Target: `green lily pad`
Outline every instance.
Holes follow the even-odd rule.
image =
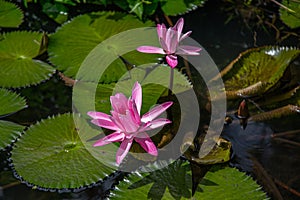
[[[22,109],[27,107],[25,99],[17,94],[8,90],[1,88],[0,89],[0,106],[1,104],[0,111],[0,116],[1,116],[16,112]]]
[[[21,97],[17,94],[8,90],[1,88],[0,89],[0,117],[3,116],[1,117],[11,114],[20,110],[27,107],[26,103],[24,98]],[[12,122],[0,120],[0,150],[11,144],[19,135],[20,137],[22,130],[23,132],[24,126],[17,124]]]
[[[246,198],[253,200],[262,200],[267,199],[266,194],[262,191],[260,186],[250,177],[234,168],[227,167],[219,169],[216,167],[211,169],[204,177],[198,186],[193,197],[191,192],[192,184],[192,178],[189,171],[190,166],[186,163],[180,163],[183,161],[176,161],[167,167],[150,173],[134,173],[120,183],[115,190],[111,192],[110,199],[153,199],[157,200],[162,199],[206,199],[210,200],[221,199],[228,199],[237,200]]]
[[[73,90],[73,101],[74,105],[79,112],[83,115],[89,111],[94,110],[109,113],[111,109],[110,96],[114,95],[115,93],[120,92],[124,94],[128,97],[131,96],[131,91],[134,84],[137,80],[142,86],[143,98],[142,110],[141,113],[145,113],[153,106],[158,103],[159,98],[165,94],[169,85],[170,67],[163,65],[158,65],[152,69],[152,65],[143,65],[133,69],[128,73],[124,74],[117,83],[105,84],[100,84],[88,82],[84,82],[78,81],[75,90]],[[174,72],[173,93],[175,94],[183,92],[191,89],[192,87],[190,83],[187,78],[175,69]],[[96,99],[93,101],[87,101],[87,99]],[[93,88],[96,88],[95,92]]]
[[[286,8],[280,7],[279,11],[280,13],[280,19],[287,25],[291,28],[293,29],[298,28],[300,27],[300,2],[287,0],[283,0],[282,3]],[[286,9],[287,7],[289,9]]]
[[[137,80],[142,86],[143,98],[142,113],[146,112],[153,106],[158,103],[159,98],[166,92],[169,84],[170,68],[166,66],[162,65],[158,65],[151,71],[151,66],[145,65],[138,68],[135,68],[130,71],[130,76],[128,73],[123,76],[117,84],[113,84],[109,86],[105,85],[98,85],[96,96],[96,110],[100,110],[107,113],[111,110],[110,99],[109,101],[110,96],[118,92],[124,93],[127,97],[131,96],[131,91],[134,84]],[[187,77],[183,76],[180,72],[175,69],[174,72],[173,93],[176,94],[191,89],[191,85],[188,80]]]
[[[34,32],[29,32],[23,31],[21,32],[14,32],[2,34],[3,38],[0,42],[0,86],[5,87],[12,87],[16,88],[21,87],[32,85],[39,83],[50,78],[55,71],[55,69],[46,63],[34,58],[39,55],[39,51],[42,38],[42,33]]]
[[[17,27],[22,23],[23,19],[23,14],[21,10],[14,4],[13,3],[2,0],[0,0],[0,27]]]
[[[4,149],[5,147],[9,145],[19,137],[24,128],[24,126],[12,122],[1,120],[0,121],[0,150]]]
[[[65,75],[74,78],[81,64],[89,53],[100,43],[110,37],[124,31],[136,28],[154,26],[154,23],[150,21],[142,22],[135,17],[124,13],[114,12],[97,12],[79,16],[75,18],[70,22],[63,25],[57,32],[50,36],[50,40],[48,50],[50,56],[50,60],[59,70],[63,71]],[[141,60],[148,57],[153,58],[153,55],[137,53],[133,53],[130,57],[129,61],[132,62],[136,60]],[[120,59],[114,68],[117,72],[116,76],[120,76],[124,73],[123,69],[119,67],[121,61]],[[114,46],[108,53],[118,54],[118,48],[123,48]],[[110,80],[106,80],[107,82],[111,82]]]
[[[143,16],[148,16],[152,15],[156,11],[158,4],[158,0],[151,1],[139,0],[127,0],[128,4],[128,6],[131,10],[130,9],[130,13],[134,13],[140,18],[138,19],[143,19]]]
[[[225,68],[221,72],[222,77],[225,85],[227,98],[230,99],[240,98],[242,96],[253,96],[260,95],[264,93],[273,87],[280,79],[283,75],[286,69],[293,60],[299,55],[300,51],[299,49],[294,48],[271,46],[262,47],[246,50],[248,51],[243,52]]]
[[[201,6],[204,4],[205,0],[160,0],[161,4],[161,8],[166,15],[174,16],[187,13],[191,11],[192,10],[194,10],[200,6]]]
[[[30,127],[20,139],[16,142],[12,152],[11,158],[15,170],[20,177],[28,183],[39,188],[48,188],[63,189],[80,188],[94,183],[99,181],[109,174],[114,170],[101,163],[94,157],[90,153],[85,147],[84,143],[79,136],[78,131],[74,123],[74,120],[81,120],[71,114],[65,114],[44,120]],[[88,130],[85,135],[88,135]],[[101,156],[101,151],[98,155]],[[84,131],[89,129],[83,129]]]

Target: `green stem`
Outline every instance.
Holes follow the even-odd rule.
[[[168,98],[169,100],[173,98],[171,97],[173,93],[172,91],[173,87],[174,72],[174,68],[171,68],[170,75],[170,79],[168,93]],[[173,121],[173,118],[172,109],[168,109],[167,111],[168,117],[169,120]],[[170,132],[172,133],[173,123],[170,124],[170,130],[171,128]]]
[[[169,98],[171,94],[172,95],[173,84],[174,76],[174,68],[171,68],[170,75],[169,90],[168,94]]]

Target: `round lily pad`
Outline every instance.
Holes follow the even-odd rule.
[[[71,21],[65,24],[49,37],[50,39],[48,51],[50,56],[50,60],[59,70],[63,71],[65,75],[75,78],[78,70],[81,64],[89,53],[100,43],[110,37],[124,31],[141,27],[149,27],[154,26],[154,23],[150,21],[142,22],[135,17],[135,16],[117,12],[96,12],[94,13],[85,14],[75,18]],[[110,79],[114,79],[114,77],[122,75],[125,71],[125,66],[120,59],[113,68],[114,76]],[[143,56],[153,58],[153,55],[138,53],[133,53],[130,57],[130,62],[134,63],[138,60],[144,60]],[[118,54],[118,49],[123,47],[113,47],[110,53],[114,54]],[[107,82],[111,82],[109,79]]]
[[[21,10],[14,4],[13,3],[2,0],[0,0],[0,27],[18,27],[22,22],[23,18],[23,14]]]
[[[0,118],[20,110],[27,107],[26,103],[24,98],[21,97],[17,94],[8,90],[1,88],[0,89]],[[16,138],[20,135],[24,128],[24,126],[12,122],[1,120],[0,121],[0,150],[11,144]]]
[[[23,131],[24,127],[24,126],[12,122],[1,120],[0,121],[0,150],[4,149],[6,147],[12,143],[12,142],[16,140],[16,138],[20,136],[22,131]]]
[[[17,94],[8,90],[1,88],[0,89],[0,106],[1,104],[0,111],[0,117],[8,114],[16,112],[22,109],[27,107],[25,99]]]
[[[11,87],[15,88],[27,86],[36,84],[41,82],[41,81],[49,79],[56,70],[48,64],[42,61],[34,59],[39,55],[42,37],[42,33],[34,32],[29,32],[23,31],[21,32],[12,32],[3,34],[0,43],[0,86],[5,87]]]
[[[161,0],[161,7],[163,11],[166,15],[174,16],[190,12],[191,10],[195,10],[198,6],[200,6],[204,4],[205,0],[170,0],[164,1],[166,0]]]
[[[80,188],[97,182],[103,179],[103,178],[114,171],[101,163],[88,152],[78,134],[78,130],[75,126],[74,122],[74,118],[72,114],[64,114],[44,120],[30,127],[20,139],[16,142],[12,152],[11,158],[14,169],[19,176],[30,185],[37,186],[37,188],[69,189]]]
[[[189,170],[190,166],[186,163],[181,164],[182,161],[176,161],[167,167],[150,173],[143,173],[145,174],[135,173],[132,174],[118,185],[115,190],[111,192],[110,199],[169,199],[206,199],[210,200],[221,199],[228,199],[237,200],[245,198],[255,200],[261,200],[268,199],[265,193],[262,191],[260,186],[250,177],[234,168],[227,167],[223,168],[217,167],[213,167],[204,177],[198,186],[193,197],[191,190],[192,186],[192,178]]]

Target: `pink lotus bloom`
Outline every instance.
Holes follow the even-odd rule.
[[[94,146],[102,146],[114,142],[122,142],[116,154],[116,163],[120,164],[129,151],[130,148],[133,142],[133,140],[140,144],[143,149],[148,153],[152,155],[157,156],[157,148],[150,138],[146,132],[147,130],[151,130],[172,122],[170,120],[163,118],[154,119],[157,117],[173,104],[173,102],[166,102],[153,108],[148,112],[141,117],[140,116],[140,112],[142,104],[142,91],[141,86],[137,81],[132,90],[132,96],[128,99],[123,93],[118,93],[110,97],[111,104],[113,109],[110,115],[100,112],[89,111],[87,114],[94,119],[90,121],[98,126],[112,130],[116,131],[102,138],[94,143]]]
[[[167,29],[166,28],[164,24],[158,24],[157,27],[157,31],[159,39],[160,44],[162,48],[158,47],[150,46],[141,46],[136,49],[139,51],[145,53],[150,53],[165,54],[166,56],[166,60],[167,62],[170,66],[172,68],[176,67],[178,63],[177,56],[175,55],[199,55],[199,50],[200,52],[201,48],[193,46],[184,45],[180,45],[180,42],[186,38],[191,34],[191,31],[188,32],[182,35],[181,35],[184,23],[184,19],[180,18],[174,26]]]

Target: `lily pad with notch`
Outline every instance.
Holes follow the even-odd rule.
[[[0,74],[0,86],[4,87],[15,88],[24,87],[37,84],[48,79],[52,76],[55,71],[55,69],[47,63],[35,58],[40,55],[40,49],[42,41],[43,35],[42,33],[36,32],[17,31],[15,32],[5,33],[1,36],[4,38],[0,41],[0,65],[1,69]]]
[[[27,107],[25,99],[21,97],[17,94],[8,90],[1,88],[0,89],[0,118],[10,115]],[[9,145],[14,141],[16,140],[16,138],[20,136],[22,132],[25,127],[16,123],[4,120],[0,120],[0,150],[4,149],[5,147]]]
[[[49,60],[61,71],[67,76],[75,78],[80,66],[89,53],[99,44],[110,37],[127,30],[143,27],[150,27],[154,26],[154,23],[150,21],[142,22],[132,15],[129,15],[125,13],[115,12],[95,12],[86,14],[76,17],[68,23],[66,23],[53,34],[50,36],[49,47],[48,51],[50,56]],[[110,74],[101,82],[110,83],[114,81],[123,74],[126,68],[123,68],[123,63],[121,59],[118,59],[114,62]],[[153,58],[158,57],[154,55],[132,52],[129,56],[129,61],[137,65],[140,64],[138,61],[152,60],[153,63]],[[118,48],[124,48],[121,46],[114,46],[106,53],[118,55]],[[126,45],[126,40],[122,43]]]
[[[160,0],[161,6],[162,11],[167,15],[174,16],[181,15],[189,12],[196,9],[204,4],[206,0],[167,0]]]
[[[22,22],[24,17],[22,12],[19,7],[18,7],[14,4],[10,2],[2,0],[0,0],[0,27],[7,27],[11,28],[15,27],[15,28],[19,26]]]
[[[79,131],[75,125],[74,120],[80,120],[76,115],[68,114],[64,114],[43,120],[36,124],[31,126],[19,140],[14,145],[11,158],[14,170],[22,180],[31,186],[40,189],[54,189],[66,191],[73,189],[83,188],[101,181],[105,177],[114,171],[113,169],[106,166],[91,155],[78,133]],[[101,156],[101,151],[94,152],[94,155]],[[89,132],[81,126],[85,132],[87,136]]]
[[[192,184],[192,180],[190,172],[190,165],[186,162],[180,161],[179,159],[165,168],[148,173],[133,173],[116,187],[116,189],[111,192],[110,199],[190,199],[192,198],[197,199],[222,199],[226,198],[235,199],[241,199],[245,197],[245,195],[250,199],[258,199],[256,200],[268,199],[265,193],[262,191],[260,186],[250,177],[234,168],[215,166],[210,169],[204,177],[197,189],[193,197],[191,192]]]

